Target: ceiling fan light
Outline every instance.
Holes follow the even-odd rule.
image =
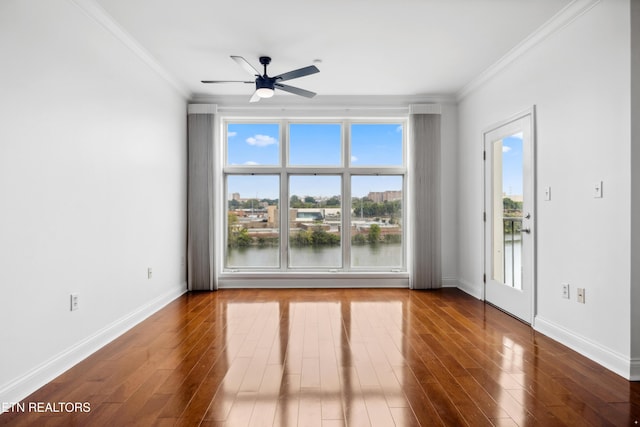
[[[273,96],[274,94],[274,90],[270,88],[264,87],[256,89],[256,95],[261,98],[269,98]]]

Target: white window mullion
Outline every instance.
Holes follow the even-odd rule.
[[[343,245],[343,270],[348,271],[351,269],[351,176],[349,172],[346,172],[342,175],[343,179],[343,183],[342,187],[343,191],[342,200],[342,207],[341,211],[342,215],[342,233],[341,233]]]
[[[350,154],[350,142],[349,121],[344,121],[342,133],[343,141],[343,165],[345,168],[342,175],[343,181],[342,207],[341,212],[342,216],[341,221],[342,225],[343,259],[343,270],[348,272],[351,268],[351,182],[351,175],[349,169],[351,161]]]
[[[289,174],[287,172],[288,148],[288,123],[282,120],[280,132],[281,150],[280,189],[280,202],[279,200],[280,209],[280,268],[283,272],[288,270],[289,260],[288,261],[289,251]]]
[[[408,253],[409,233],[408,231],[411,226],[409,224],[409,218],[407,206],[409,200],[408,195],[409,183],[407,177],[407,173],[403,174],[403,188],[402,211],[402,239],[403,243],[402,247],[403,253],[403,268],[406,270],[408,267]]]

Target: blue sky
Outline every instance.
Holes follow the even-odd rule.
[[[256,166],[255,171],[259,171],[259,165],[279,165],[281,144],[279,139],[280,131],[278,124],[253,124],[241,123],[227,125],[227,165]],[[342,158],[341,138],[342,130],[340,124],[330,123],[315,124],[291,123],[289,130],[290,140],[289,163],[295,165],[341,166]],[[393,124],[351,124],[351,147],[350,162],[352,166],[401,166],[403,155],[402,149],[403,133],[401,123]],[[242,198],[256,197],[273,199],[278,198],[278,189],[277,176],[255,176],[230,177],[228,193],[239,192]],[[340,177],[308,177],[296,176],[291,182],[291,194],[302,196],[312,196],[329,197],[340,194]],[[352,196],[361,197],[371,191],[402,190],[402,181],[400,177],[360,177],[352,181]]]
[[[289,133],[290,137],[289,162],[292,165],[311,165],[340,166],[342,157],[341,152],[341,124],[291,124]]]
[[[402,166],[402,138],[403,134],[401,125],[397,124],[353,124],[351,127],[351,165],[358,166],[378,165],[385,166]]]
[[[523,195],[523,183],[522,178],[523,170],[522,136],[521,133],[502,139],[503,149],[503,192],[509,195]]]
[[[353,166],[402,166],[402,124],[352,124],[351,129],[351,146],[350,161]],[[242,124],[228,124],[227,165],[278,165],[280,148],[279,124]],[[342,154],[341,143],[341,124],[297,124],[290,124],[290,143],[289,164],[294,165],[317,165],[340,166]]]
[[[279,125],[275,124],[229,124],[227,134],[228,141],[227,150],[227,164],[232,165],[275,165],[279,164]]]

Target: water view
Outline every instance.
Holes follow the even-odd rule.
[[[280,188],[278,175],[245,176],[231,175],[227,179],[228,196],[225,267],[233,269],[252,268],[279,268],[281,264],[293,269],[340,269],[344,267],[365,268],[402,268],[404,264],[402,195],[403,177],[399,175],[377,176],[351,176],[352,196],[346,213],[342,193],[342,177],[338,175],[290,175],[288,180],[290,196],[286,208],[286,217],[282,215],[280,200],[264,196],[276,192]],[[288,227],[288,252],[286,260],[280,260],[282,227]],[[351,244],[350,261],[343,260],[343,238],[348,238]],[[249,187],[259,189],[255,197],[243,197],[241,191]],[[315,195],[307,195],[312,188]]]
[[[504,248],[504,284],[517,289],[522,289],[522,269],[521,256],[522,242],[520,234],[516,235],[505,235]]]
[[[353,267],[397,267],[402,265],[402,245],[398,243],[352,246],[351,255]],[[340,268],[342,263],[342,248],[338,246],[329,246],[327,247],[306,247],[296,248],[290,252],[291,264],[302,268],[311,267]],[[227,267],[275,267],[279,266],[279,247],[244,247],[229,249],[227,253]]]

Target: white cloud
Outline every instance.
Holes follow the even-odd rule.
[[[505,146],[503,146],[502,149],[503,153],[505,153],[511,151],[511,147]]]
[[[253,137],[246,138],[246,142],[250,145],[254,146],[263,147],[268,146],[273,144],[277,144],[277,140],[273,137],[270,136],[257,134]]]
[[[358,158],[357,157],[352,155],[351,158],[351,162],[357,162],[358,160]]]
[[[237,135],[237,132],[235,132],[231,131],[233,132],[228,132],[227,135],[229,138],[234,137]]]
[[[396,132],[400,132],[399,133],[403,131],[403,127],[404,126],[401,125],[397,126],[396,131]]]
[[[247,161],[243,164],[246,165],[259,165],[259,163],[254,161]]]
[[[519,139],[523,139],[523,132],[518,132],[520,133],[517,133],[511,136],[513,138]]]

